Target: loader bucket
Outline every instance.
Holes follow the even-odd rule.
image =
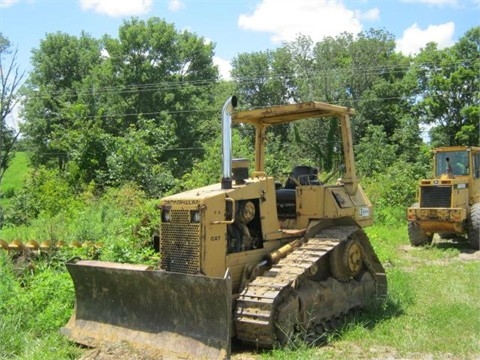
[[[224,278],[211,278],[199,275],[188,275],[157,270],[151,270],[148,266],[95,261],[71,261],[65,264],[73,280],[76,296],[75,311],[67,325],[60,330],[63,334],[78,343],[93,347],[109,347],[124,342],[148,358],[165,359],[225,359],[230,357],[231,317],[232,313],[231,280],[228,270]]]

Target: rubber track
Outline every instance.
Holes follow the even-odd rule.
[[[276,340],[275,319],[277,304],[281,304],[284,290],[288,293],[295,281],[309,272],[311,267],[315,265],[321,259],[352,234],[359,229],[358,227],[344,226],[323,230],[291,253],[287,257],[282,259],[268,271],[254,279],[244,290],[240,295],[237,301],[235,316],[236,334],[239,339],[265,347],[273,346]],[[367,266],[374,277],[385,275],[382,268],[371,264],[376,262],[371,260],[368,253],[373,250],[366,239],[369,249],[365,249],[367,254]],[[317,319],[321,322],[326,322],[331,319]],[[379,269],[383,273],[378,273]]]

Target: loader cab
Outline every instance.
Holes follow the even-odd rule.
[[[470,204],[472,204],[480,201],[480,148],[476,147],[458,146],[452,147],[441,147],[433,150],[434,156],[434,178],[439,180],[443,183],[450,184],[450,181],[460,181],[459,185],[455,185],[456,188],[465,186],[467,190]]]
[[[437,152],[435,155],[435,177],[439,178],[446,175],[451,177],[460,176],[468,176],[472,167],[470,156],[470,151],[464,150],[455,150],[451,151],[447,151]]]

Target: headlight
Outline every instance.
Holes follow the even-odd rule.
[[[171,211],[171,207],[169,206],[163,206],[161,216],[162,222],[171,222],[171,215],[172,217]]]

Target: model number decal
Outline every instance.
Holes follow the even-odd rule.
[[[362,217],[369,217],[370,215],[370,211],[368,207],[363,207],[359,208],[359,216]]]

